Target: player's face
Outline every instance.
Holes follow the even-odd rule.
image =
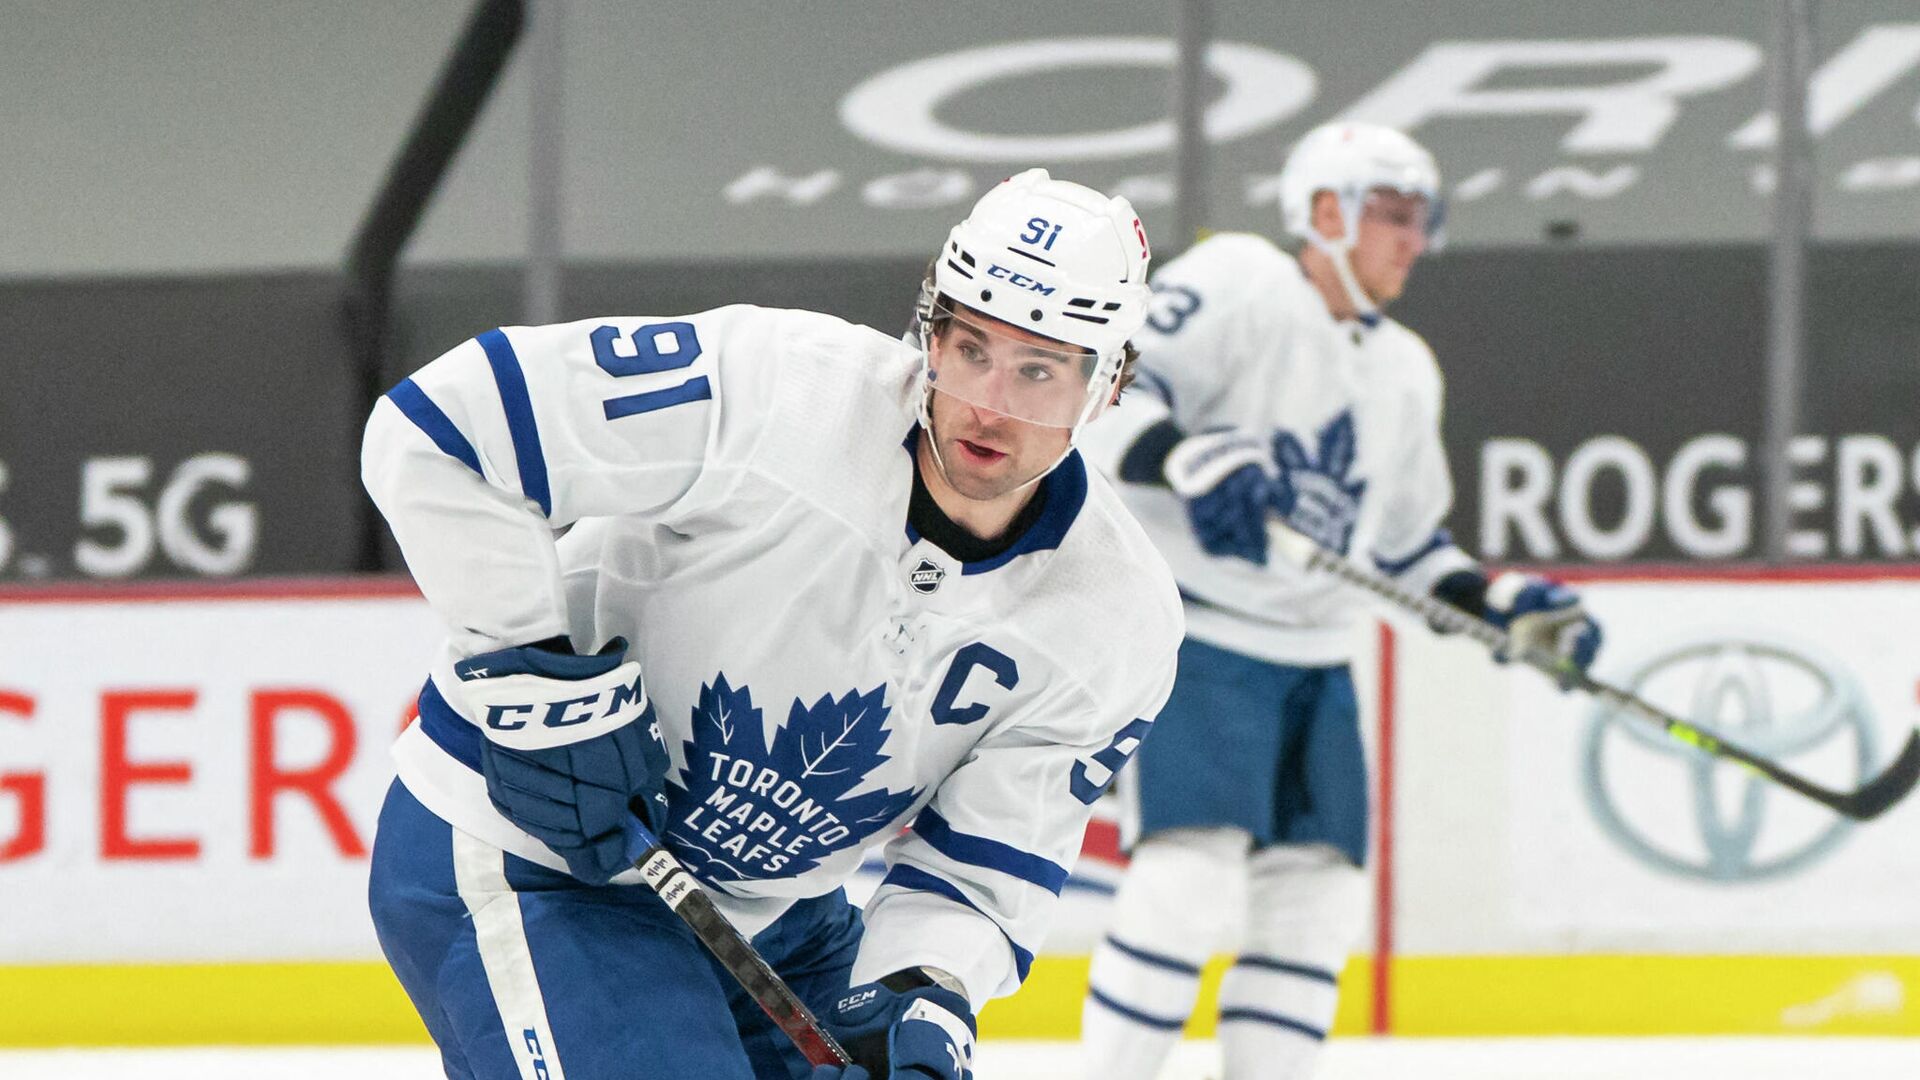
[[[1073,428],[1085,410],[1096,359],[1090,352],[1002,322],[963,305],[935,308],[933,324],[937,331],[929,352],[929,377],[936,391],[984,409],[1039,426]]]
[[[929,344],[933,391],[929,405],[945,479],[957,493],[971,500],[996,500],[1010,495],[1042,474],[1066,453],[1071,440],[1071,425],[1086,401],[1085,357],[1052,340],[990,318],[965,307],[956,307]]]
[[[1356,280],[1377,305],[1385,305],[1401,296],[1414,262],[1427,250],[1430,207],[1425,197],[1384,189],[1375,189],[1362,204],[1358,234],[1349,256]]]

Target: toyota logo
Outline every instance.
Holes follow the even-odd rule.
[[[1586,800],[1596,820],[1614,842],[1645,864],[1679,876],[1722,883],[1751,882],[1788,875],[1830,854],[1852,828],[1844,818],[1815,820],[1763,779],[1679,742],[1603,702],[1589,717],[1584,744],[1583,777]],[[1873,722],[1857,680],[1833,658],[1813,647],[1746,630],[1701,637],[1658,654],[1631,671],[1626,688],[1648,699],[1667,703],[1692,724],[1774,760],[1803,755],[1841,760],[1857,782],[1871,776],[1876,758]],[[1656,769],[1652,757],[1664,758],[1679,768]]]

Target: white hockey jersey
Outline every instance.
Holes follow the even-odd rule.
[[[897,339],[820,314],[737,306],[680,318],[618,318],[488,332],[433,361],[381,400],[366,430],[363,477],[450,637],[422,695],[422,717],[395,746],[402,781],[423,804],[456,827],[527,859],[562,870],[565,863],[493,810],[477,769],[480,729],[446,702],[455,659],[565,633],[582,653],[624,635],[641,665],[675,771],[666,841],[746,934],[762,929],[795,899],[832,892],[860,865],[865,850],[884,843],[888,874],[868,908],[855,982],[921,963],[955,973],[978,1005],[1018,987],[1081,842],[1090,805],[1137,746],[1170,690],[1182,616],[1167,566],[1108,484],[1073,454],[1044,481],[1044,510],[1011,548],[993,559],[962,564],[909,526],[918,355]]]
[[[1432,353],[1420,337],[1388,318],[1371,327],[1336,321],[1295,260],[1262,236],[1221,233],[1200,243],[1154,275],[1155,312],[1134,340],[1141,353],[1141,382],[1081,440],[1088,457],[1113,476],[1139,433],[1169,417],[1186,434],[1240,427],[1271,441],[1275,469],[1286,469],[1298,496],[1291,523],[1327,547],[1373,562],[1421,593],[1446,573],[1472,564],[1440,528],[1453,496],[1439,425],[1443,384]],[[1122,496],[1172,566],[1185,600],[1189,635],[1213,645],[1276,662],[1314,667],[1342,662],[1351,656],[1354,622],[1366,602],[1356,590],[1273,557],[1265,568],[1238,558],[1209,556],[1191,531],[1182,501],[1163,485],[1121,483]]]

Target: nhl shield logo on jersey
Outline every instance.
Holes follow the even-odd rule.
[[[1318,432],[1317,454],[1309,451],[1297,437],[1282,428],[1273,437],[1273,455],[1282,481],[1284,514],[1290,526],[1323,547],[1346,555],[1368,481],[1349,476],[1357,456],[1357,437],[1352,412],[1350,408],[1337,415]]]
[[[909,584],[917,593],[930,594],[938,589],[946,574],[946,570],[927,558],[922,558],[909,574]]]
[[[822,859],[862,841],[906,811],[921,792],[916,788],[898,792],[881,788],[848,794],[891,757],[882,752],[889,738],[884,685],[864,693],[855,690],[837,698],[827,693],[810,706],[794,698],[787,720],[768,737],[761,708],[754,706],[748,686],[734,689],[721,673],[710,686],[703,684],[692,717],[692,738],[682,743],[686,764],[684,785],[672,782],[670,821],[664,838],[691,872],[712,883],[799,875],[817,866]]]

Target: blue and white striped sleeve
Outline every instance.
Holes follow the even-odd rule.
[[[1376,567],[1383,573],[1398,580],[1403,587],[1420,595],[1428,595],[1440,580],[1457,571],[1477,568],[1476,562],[1455,543],[1449,530],[1437,528],[1410,554],[1395,558],[1376,553],[1374,560]]]
[[[403,380],[381,399],[368,421],[362,453],[362,480],[390,526],[422,591],[453,630],[456,648],[475,651],[562,635],[567,624],[554,543],[555,530],[587,516],[661,511],[687,492],[702,472],[715,417],[718,348],[731,325],[723,312],[684,320],[618,319],[488,331],[444,354]]]
[[[887,874],[865,910],[866,930],[853,974],[855,984],[920,964],[942,969],[958,977],[977,1011],[989,999],[1011,993],[1024,981],[1045,938],[1060,893],[1079,854],[1092,803],[1145,737],[1149,721],[1132,718],[1120,724],[1079,722],[1071,743],[1060,741],[1067,727],[1055,724],[1041,730],[1017,725],[990,736],[941,784],[930,805],[886,847]],[[1152,717],[1166,694],[1127,703]]]

